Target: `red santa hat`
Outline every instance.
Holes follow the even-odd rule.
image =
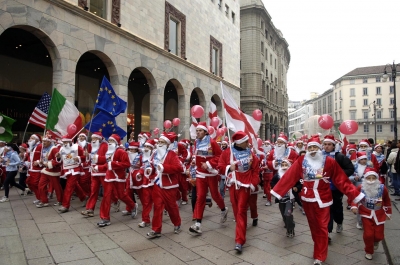
[[[23,143],[18,147],[24,149],[25,149],[25,150],[29,147],[24,143]]]
[[[342,144],[343,142],[339,139],[335,138],[335,141],[338,143]]]
[[[352,150],[357,151],[356,145],[354,144],[350,144],[347,146],[347,150],[348,152]]]
[[[153,139],[155,143],[158,143],[159,139],[160,138],[155,138]]]
[[[319,135],[312,135],[308,142],[307,147],[310,146],[316,146],[320,148],[321,150],[322,148]]]
[[[149,139],[151,140],[147,140],[145,144],[144,145],[144,146],[148,146],[149,147],[154,148],[154,147],[156,143],[155,139]]]
[[[293,147],[294,145],[294,143],[293,142],[289,142],[288,145],[288,147]]]
[[[328,142],[333,143],[334,146],[336,143],[336,142],[333,135],[326,135],[324,138],[323,142],[326,143],[324,142]]]
[[[139,148],[139,144],[140,143],[136,142],[133,141],[129,143],[129,147],[127,148],[132,149],[138,149]]]
[[[378,173],[372,168],[368,167],[367,167],[364,172],[364,179],[368,176],[372,175],[376,177],[377,180],[379,177]]]
[[[114,140],[117,144],[118,145],[122,144],[121,143],[121,140],[119,135],[115,134],[113,134],[107,139],[110,140]]]
[[[268,140],[264,141],[265,144],[269,144],[270,146],[271,142]]]
[[[367,157],[366,152],[357,152],[356,157],[357,157],[357,161],[361,160],[362,159],[367,159]]]
[[[176,137],[176,134],[172,132],[169,133],[163,134],[162,134],[159,139],[162,139],[168,143],[166,144],[170,144],[175,141]]]
[[[228,145],[228,142],[224,140],[224,141],[221,142],[221,144],[225,144]]]
[[[36,134],[32,134],[31,137],[33,137],[38,141],[40,142],[42,140],[40,135]]]
[[[184,144],[186,147],[189,146],[190,142],[188,139],[184,139],[180,140],[180,143]]]
[[[239,144],[244,143],[244,142],[249,140],[249,138],[247,134],[245,132],[241,131],[237,131],[232,137],[232,141],[237,144]]]
[[[147,139],[150,139],[151,135],[149,132],[143,132],[141,133],[142,137],[143,137]]]
[[[207,132],[208,132],[208,128],[207,127],[206,122],[199,122],[196,128],[197,129],[201,129]]]
[[[93,137],[97,138],[101,140],[103,139],[103,136],[101,132],[94,132],[91,137],[93,138]]]
[[[298,140],[294,143],[297,145],[298,143],[302,143],[303,145],[303,141],[301,140],[302,139]]]
[[[61,141],[64,142],[70,142],[73,140],[71,138],[68,134],[63,136],[62,137]]]
[[[280,134],[277,139],[278,140],[285,141],[283,142],[288,143],[288,137],[286,135],[282,134]]]
[[[377,144],[374,148],[374,151],[377,147],[381,147],[383,150],[383,146],[381,144]]]
[[[283,158],[285,159],[282,159],[281,163],[284,162],[286,162],[288,164],[289,168],[292,164],[287,158]]]
[[[87,139],[87,137],[86,133],[82,133],[84,132],[81,133],[77,136],[80,136],[78,137],[83,136]]]
[[[359,146],[362,145],[366,145],[370,146],[370,144],[368,140],[369,139],[362,139],[361,141],[360,139]]]

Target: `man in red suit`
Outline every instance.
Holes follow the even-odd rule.
[[[108,139],[108,149],[105,155],[107,162],[101,165],[97,165],[92,169],[95,171],[102,171],[106,170],[106,175],[104,181],[104,193],[100,208],[100,215],[101,221],[96,224],[100,227],[102,227],[111,225],[110,218],[110,211],[113,189],[118,198],[126,204],[127,211],[136,216],[137,215],[133,211],[135,209],[135,204],[131,198],[124,192],[126,179],[126,170],[130,167],[130,163],[128,155],[124,149],[120,147],[121,143],[120,137],[116,134],[112,134]]]
[[[330,217],[330,205],[332,205],[332,194],[330,188],[330,182],[332,181],[335,187],[356,203],[365,196],[357,190],[335,160],[328,156],[324,157],[321,150],[322,146],[318,135],[314,135],[308,142],[306,155],[298,158],[285,174],[292,176],[289,178],[284,178],[279,181],[272,191],[272,194],[279,199],[300,180],[304,184],[300,194],[303,204],[303,208],[306,214],[314,243],[314,264],[321,265],[327,256],[328,250],[328,225]]]
[[[274,149],[270,151],[267,160],[267,165],[268,169],[267,169],[265,174],[264,181],[271,181],[273,176],[276,175],[281,162],[283,159],[287,159],[290,163],[294,163],[298,157],[297,152],[287,146],[288,142],[288,139],[286,135],[281,134],[277,139],[276,144]],[[268,190],[263,192],[267,195],[267,199],[266,206],[271,206],[271,195]],[[270,185],[266,186],[269,190],[270,186]],[[267,184],[264,184],[264,188],[265,186]]]
[[[26,163],[28,170],[27,178],[26,183],[28,187],[35,194],[36,200],[32,203],[36,204],[40,202],[40,194],[38,188],[42,168],[40,166],[40,161],[42,149],[41,136],[33,133],[28,141],[29,151],[29,157]]]
[[[379,246],[379,242],[384,239],[384,226],[385,220],[390,219],[392,212],[390,197],[386,188],[383,184],[380,183],[378,173],[371,168],[367,168],[365,171],[363,182],[358,188],[366,197],[357,204],[352,202],[352,210],[355,215],[358,207],[358,212],[361,216],[363,225],[364,232],[363,236],[365,247],[365,258],[371,261],[374,250],[377,250]]]
[[[218,172],[217,168],[220,155],[222,151],[218,144],[208,135],[208,129],[205,122],[199,122],[196,128],[196,138],[192,162],[193,166],[196,166],[196,180],[197,198],[194,213],[195,224],[192,225],[189,230],[193,235],[198,235],[202,234],[201,225],[206,202],[206,195],[209,188],[212,198],[221,210],[221,217],[220,222],[223,223],[227,220],[228,209],[225,205],[224,200],[219,192],[218,177],[217,179]]]
[[[142,155],[139,151],[139,142],[131,141],[128,148],[128,155],[130,162],[129,173],[126,182],[125,192],[134,202],[134,191],[138,195],[141,202],[143,198],[142,194],[142,190],[143,180],[140,176],[138,179],[137,175],[141,167]],[[132,212],[127,209],[121,212],[124,215],[131,215],[133,219],[136,217],[138,205],[139,204],[135,203],[134,210],[135,215],[132,215]]]
[[[83,167],[82,175],[79,177],[78,182],[79,185],[86,194],[90,195],[91,191],[91,182],[90,165],[90,161],[88,158],[86,161],[82,163],[82,169]],[[78,137],[77,144],[81,146],[83,149],[85,153],[85,155],[88,154],[88,150],[90,147],[90,143],[87,142],[87,135],[84,133],[80,133]],[[86,206],[86,202],[83,206],[82,204],[83,207]]]
[[[248,145],[248,140],[249,138],[246,133],[239,131],[232,136],[233,146],[224,150],[220,157],[218,165],[219,171],[227,177],[227,183],[230,187],[230,198],[236,222],[235,250],[240,253],[242,252],[242,247],[246,241],[247,217],[247,209],[250,201],[251,191],[254,191],[259,182],[259,161],[256,155],[251,150]]]
[[[40,202],[36,206],[37,208],[48,207],[48,201],[47,187],[50,183],[56,192],[57,202],[61,203],[62,201],[63,192],[60,183],[61,166],[59,162],[56,161],[56,154],[60,151],[54,144],[52,139],[50,135],[48,135],[42,139],[42,153],[40,161],[40,164],[42,167],[41,175],[38,188],[39,190]],[[58,203],[55,204],[58,205]]]
[[[182,166],[176,153],[168,148],[168,147],[174,140],[176,136],[175,133],[170,133],[166,134],[162,134],[156,146],[156,150],[153,154],[150,160],[152,166],[145,168],[145,175],[150,176],[150,179],[154,179],[153,194],[154,209],[152,223],[152,230],[147,234],[148,238],[155,238],[161,236],[163,211],[165,207],[174,226],[174,233],[179,234],[181,231],[181,220],[178,206],[176,202],[176,197],[179,185],[179,175],[182,171]]]
[[[67,179],[62,201],[62,206],[58,210],[61,214],[69,211],[70,204],[72,193],[76,191],[79,198],[82,202],[86,200],[86,196],[81,189],[76,189],[76,185],[80,176],[82,171],[81,164],[83,162],[87,159],[82,148],[82,147],[77,144],[72,144],[72,140],[69,135],[65,135],[61,140],[63,144],[59,151],[56,155],[56,160],[58,163],[62,163],[61,177],[65,178]]]

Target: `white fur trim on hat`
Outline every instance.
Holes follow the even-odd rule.
[[[111,136],[107,139],[110,140],[114,140],[118,145],[118,141],[113,137]]]
[[[144,146],[148,146],[154,148],[154,145],[151,144],[146,142],[144,145]]]
[[[80,133],[79,136],[85,136],[83,137],[87,138],[87,135],[84,133]]]
[[[285,142],[285,143],[289,142],[284,138],[282,137],[278,137],[277,140],[281,140]]]
[[[198,124],[200,125],[197,125],[196,129],[202,129],[206,131],[207,132],[208,132],[208,128],[205,126]]]
[[[358,157],[357,156],[357,161],[361,160],[362,159],[367,159],[367,155],[363,155]]]
[[[248,135],[246,135],[246,136],[240,139],[234,141],[234,143],[239,144],[243,143],[249,139]]]
[[[62,138],[61,141],[64,142],[72,142],[72,139],[66,138]]]
[[[168,143],[166,144],[171,144],[171,142],[168,138],[163,135],[162,135],[158,138],[161,139],[162,139]]]
[[[307,147],[310,146],[316,146],[320,148],[321,150],[322,148],[322,147],[320,143],[316,142],[309,142],[307,143]]]
[[[322,141],[324,142],[330,142],[334,144],[335,146],[336,142],[337,141],[327,138]]]
[[[374,171],[373,170],[366,172],[364,175],[364,180],[367,176],[374,175],[378,180],[379,177],[377,173]]]
[[[359,147],[361,145],[365,145],[370,146],[370,144],[368,142],[362,141],[359,143]]]
[[[102,136],[96,134],[92,134],[91,137],[92,139],[94,137],[100,139],[100,140],[104,137],[100,137]]]
[[[36,134],[32,134],[31,137],[33,137],[39,141],[40,141],[40,139]]]

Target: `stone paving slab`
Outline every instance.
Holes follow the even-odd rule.
[[[96,224],[99,220],[97,207],[94,218],[84,218],[79,212],[84,209],[78,199],[72,200],[70,212],[59,214],[56,206],[39,209],[32,204],[33,196],[22,197],[18,194],[16,189],[10,189],[10,202],[0,204],[0,264],[36,264],[40,265],[53,264],[73,265],[110,264],[189,264],[194,265],[221,264],[312,264],[313,246],[306,217],[296,208],[294,212],[296,237],[287,239],[277,204],[267,207],[264,200],[259,195],[258,204],[259,221],[257,227],[251,227],[252,219],[248,218],[247,240],[242,254],[238,255],[234,250],[235,226],[232,210],[229,213],[227,222],[220,225],[220,211],[218,207],[206,208],[202,225],[203,235],[194,237],[187,231],[192,223],[191,205],[181,206],[182,232],[178,234],[173,234],[173,226],[168,216],[163,215],[163,230],[161,238],[150,240],[145,237],[151,228],[139,228],[137,224],[141,221],[141,211],[135,220],[127,216],[122,216],[120,212],[111,213],[111,226],[99,229]],[[331,265],[364,264],[389,264],[382,244],[376,252],[372,262],[365,260],[361,230],[355,229],[356,217],[349,211],[345,210],[344,230],[340,234],[332,233],[333,242],[329,246],[328,260],[323,264]],[[396,240],[397,247],[400,231],[398,223],[392,221],[387,223],[386,229],[387,245],[390,240]],[[226,204],[230,209],[229,195],[225,199]],[[400,221],[400,213],[392,216]],[[126,207],[121,203],[121,210]],[[400,255],[398,250],[393,255]]]

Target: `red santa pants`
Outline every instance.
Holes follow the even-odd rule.
[[[146,223],[150,223],[150,213],[152,209],[153,205],[153,200],[152,196],[153,190],[153,186],[149,186],[151,187],[142,188],[141,190],[142,190],[141,194],[142,198],[140,198],[142,205],[142,221]]]
[[[91,191],[90,196],[87,202],[86,207],[87,210],[94,210],[96,203],[98,198],[100,185],[102,185],[104,188],[104,180],[105,176],[91,176]],[[112,203],[116,203],[118,200],[118,198],[116,196],[114,190],[112,193],[112,200],[111,198]]]
[[[232,206],[235,218],[236,223],[235,242],[242,245],[245,244],[246,240],[247,218],[247,210],[250,200],[250,188],[241,187],[237,190],[234,184],[229,189],[230,195],[230,199]]]
[[[80,172],[74,172],[79,174],[74,175],[70,174],[66,176],[67,182],[66,180],[66,185],[64,191],[62,202],[62,206],[68,209],[69,209],[70,205],[71,198],[73,191],[76,191],[77,196],[79,197],[80,201],[84,201],[86,197],[85,197],[84,193],[78,192],[77,191],[76,186],[78,179],[80,175]]]
[[[257,200],[258,194],[256,193],[254,194],[250,194],[249,203],[251,218],[253,219],[258,218],[257,204]]]
[[[378,225],[376,225],[375,221],[372,219],[362,217],[363,229],[364,229],[363,238],[365,246],[365,252],[369,254],[373,254],[374,252],[374,242],[379,242],[383,240],[384,238],[384,224]]]
[[[27,177],[26,183],[31,191],[35,194],[37,200],[40,200],[39,189],[38,189],[41,173],[39,172],[31,172],[30,170],[29,174],[28,179]]]
[[[79,177],[79,182],[78,182],[80,187],[82,188],[83,192],[89,196],[91,192],[91,174],[88,167],[83,169],[84,174]]]
[[[303,201],[303,208],[306,214],[309,225],[311,232],[312,238],[314,242],[314,259],[319,259],[317,260],[325,261],[327,257],[328,251],[328,225],[330,217],[330,207],[320,208],[317,202],[309,202]]]
[[[264,192],[265,195],[266,193],[268,201],[272,202],[271,201],[271,187],[270,183],[272,179],[273,175],[272,172],[270,173],[263,173],[263,182],[264,188],[263,186]]]
[[[196,179],[196,186],[197,198],[194,213],[194,218],[197,219],[202,219],[206,202],[206,195],[208,191],[208,187],[209,188],[211,195],[212,199],[216,202],[218,206],[221,210],[225,209],[225,204],[223,199],[220,193],[219,192],[219,184],[216,176],[213,177],[197,178]]]
[[[161,233],[162,227],[163,210],[166,209],[174,226],[181,226],[181,220],[178,206],[176,202],[176,195],[178,188],[164,189],[160,188],[158,185],[154,185],[153,188],[153,194],[152,192],[153,197],[154,207],[152,223],[152,229],[154,232]]]
[[[104,190],[103,199],[101,203],[100,210],[100,218],[104,220],[110,220],[110,210],[113,192],[114,189],[115,193],[115,194],[119,200],[123,201],[126,205],[126,211],[131,212],[134,207],[135,204],[131,198],[124,192],[125,188],[125,182],[119,182],[115,181],[109,182],[104,181],[103,186]]]
[[[63,193],[62,188],[60,184],[60,177],[58,176],[52,176],[42,173],[41,174],[38,189],[40,200],[43,203],[48,203],[47,189],[47,185],[51,186],[54,190],[56,194],[57,200],[58,202],[62,202],[63,197]]]
[[[179,174],[179,192],[180,192],[178,200],[179,200],[181,197],[182,201],[188,201],[188,185],[187,176],[184,174]]]
[[[3,185],[5,181],[6,177],[6,167],[1,166],[0,171],[1,174],[0,175],[1,184]]]

